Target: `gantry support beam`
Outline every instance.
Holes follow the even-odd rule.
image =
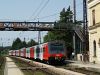
[[[69,24],[67,23],[68,24],[64,23],[48,22],[0,22],[0,31],[55,31],[59,30],[57,31],[62,30],[67,30],[71,29],[72,30],[76,29],[76,26],[70,23]],[[74,28],[74,26],[75,26],[75,27]]]
[[[0,30],[9,31],[47,31],[52,30],[54,26],[54,22],[0,22]],[[39,24],[38,25],[38,23],[39,23]]]

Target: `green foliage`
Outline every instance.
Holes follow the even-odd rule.
[[[0,55],[3,56],[8,54],[8,52],[11,48],[11,46],[6,46],[8,47],[0,47]]]
[[[24,41],[22,41],[22,43],[21,47],[24,48],[22,47],[27,47],[27,43]]]
[[[18,49],[22,48],[22,40],[21,42],[20,38],[18,38],[13,42],[11,50],[12,49]]]
[[[32,38],[27,44],[28,48],[29,47],[39,44],[36,42],[35,42]]]
[[[25,41],[21,41],[20,38],[18,38],[13,42],[11,50],[12,49],[13,50],[20,49],[24,47],[30,47],[35,45],[39,43],[36,43],[32,38],[27,44]]]
[[[74,24],[73,21],[73,14],[71,10],[70,9],[70,5],[69,7],[66,11],[64,7],[63,9],[60,13],[60,20],[59,21],[55,23],[55,29],[58,28],[56,29],[61,28],[63,28],[61,29],[67,28],[67,30],[61,31],[49,31],[45,37],[44,38],[44,42],[52,41],[57,40],[61,40],[65,41],[67,48],[68,46],[72,47],[72,40],[73,38],[72,37],[73,33],[72,28]]]
[[[60,13],[60,18],[59,22],[66,23],[73,22],[73,14],[71,10],[70,9],[70,5],[66,12],[65,8],[63,8],[63,9]]]

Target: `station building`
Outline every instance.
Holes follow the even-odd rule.
[[[88,0],[88,18],[89,32],[89,60],[90,62],[99,63],[100,65],[100,0]]]

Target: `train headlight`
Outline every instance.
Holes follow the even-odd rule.
[[[61,57],[55,57],[55,59],[61,59]]]
[[[55,57],[55,59],[58,59],[58,57]]]

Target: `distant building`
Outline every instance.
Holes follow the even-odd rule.
[[[89,25],[89,51],[90,59],[89,57],[90,61],[90,62],[99,63],[100,63],[100,0],[88,0],[88,19],[89,23],[88,21]]]

